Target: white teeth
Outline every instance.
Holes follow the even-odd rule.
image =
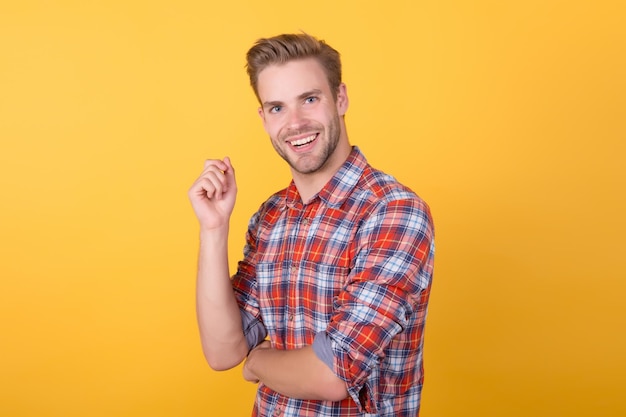
[[[313,135],[306,137],[302,139],[296,140],[291,142],[292,145],[296,146],[300,146],[311,142],[315,139],[316,135],[314,133]]]

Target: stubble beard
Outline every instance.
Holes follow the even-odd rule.
[[[278,141],[282,144],[286,144],[284,137],[305,133],[309,131],[319,131],[319,137],[315,140],[325,140],[321,147],[316,154],[311,153],[299,156],[292,157],[272,139],[272,143],[277,152],[290,166],[294,171],[303,174],[312,174],[322,169],[335,151],[339,142],[340,136],[340,122],[339,115],[335,114],[326,130],[323,125],[313,124],[309,125],[297,132],[292,131],[288,131],[280,135]]]

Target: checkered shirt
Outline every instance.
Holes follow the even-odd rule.
[[[423,381],[423,334],[432,279],[434,252],[434,230],[429,208],[417,195],[391,177],[371,167],[357,146],[353,148],[348,159],[324,188],[309,203],[303,204],[294,183],[269,198],[251,218],[246,236],[244,256],[232,281],[239,306],[265,327],[273,348],[289,350],[311,345],[318,333],[323,332],[332,349],[334,374],[346,382],[349,397],[339,402],[294,399],[282,395],[260,383],[252,416],[364,416],[413,417],[418,415]]]

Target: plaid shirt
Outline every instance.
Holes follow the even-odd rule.
[[[416,195],[393,178],[371,167],[358,148],[354,147],[346,162],[324,188],[309,203],[303,204],[294,184],[270,197],[250,219],[244,255],[232,282],[240,307],[265,327],[273,348],[291,350],[313,344],[316,335],[322,334],[329,344],[335,374],[346,382],[349,397],[339,402],[293,399],[279,394],[261,383],[258,389],[253,416],[418,416],[423,376],[423,332],[432,278],[434,250],[434,229],[428,206]]]

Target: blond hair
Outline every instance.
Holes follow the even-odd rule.
[[[341,67],[340,54],[325,42],[307,34],[283,34],[268,38],[260,38],[246,54],[246,69],[250,79],[250,83],[256,96],[260,100],[257,87],[258,77],[261,71],[271,65],[281,65],[293,60],[315,58],[325,71],[334,100],[341,83]]]

